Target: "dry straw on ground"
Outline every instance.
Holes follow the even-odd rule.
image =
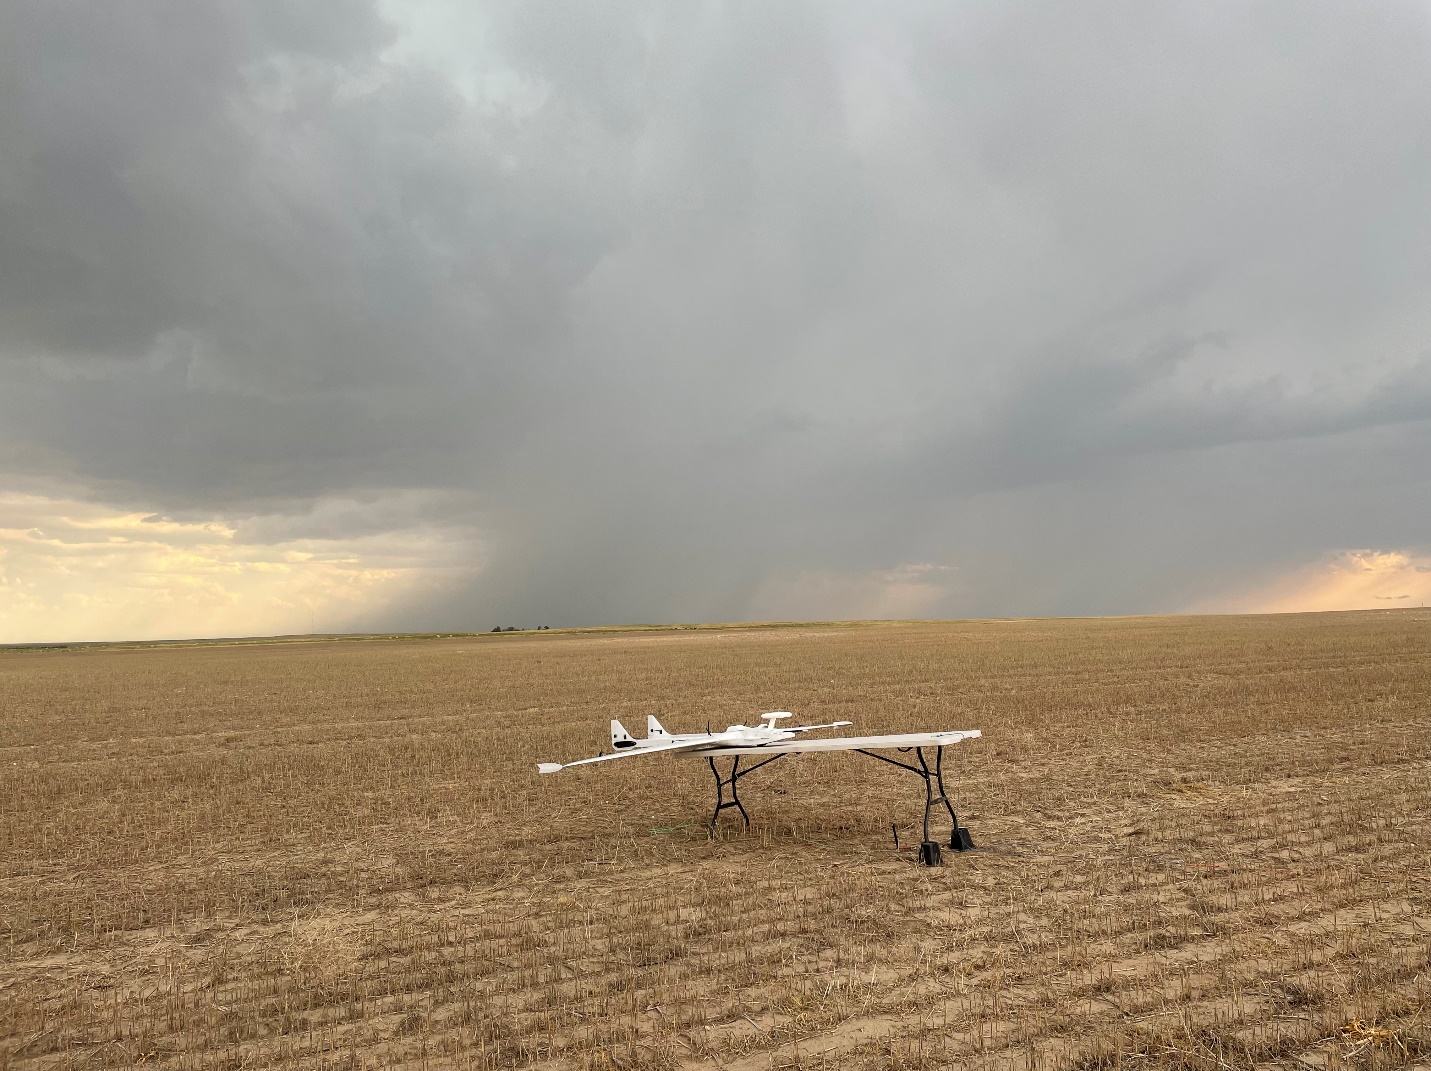
[[[424,641],[0,652],[0,1068],[470,1067],[763,1069],[773,1067],[1392,1067],[1431,1061],[1431,833],[1431,614],[1406,612],[1281,617],[904,624],[591,634],[534,633]],[[853,719],[856,733],[981,726],[987,737],[953,756],[961,810],[982,850],[926,871],[891,846],[891,822],[913,842],[918,780],[854,754],[787,758],[744,784],[754,828],[705,837],[712,786],[703,762],[658,756],[538,778],[534,762],[594,754],[613,715],[638,726],[653,711],[678,730],[750,719],[766,709],[791,709],[807,720]]]

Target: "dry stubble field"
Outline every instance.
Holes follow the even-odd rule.
[[[0,652],[0,1068],[479,1067],[579,1068],[1424,1066],[1431,1057],[1430,614],[1405,612],[1272,617],[938,623],[581,634],[534,633],[441,640]],[[533,763],[595,753],[611,715],[635,727],[654,711],[675,729],[722,725],[783,707],[808,720],[853,719],[856,733],[981,726],[986,738],[954,753],[961,812],[981,849],[928,871],[890,843],[893,821],[911,844],[922,791],[918,779],[854,754],[787,758],[742,785],[755,826],[706,839],[710,773],[700,761],[659,756],[538,778]]]

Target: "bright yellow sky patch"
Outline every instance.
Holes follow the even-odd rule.
[[[1344,552],[1319,563],[1297,569],[1252,592],[1210,600],[1192,608],[1193,612],[1234,613],[1273,613],[1348,610],[1416,606],[1431,603],[1431,557],[1404,551],[1358,550]]]
[[[268,544],[244,541],[236,528],[218,521],[182,521],[117,510],[83,501],[0,492],[0,643],[175,638],[361,630],[383,610],[470,567],[440,564],[453,559],[439,534],[416,529],[342,540],[294,539]]]

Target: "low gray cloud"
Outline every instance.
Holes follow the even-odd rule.
[[[373,627],[464,627],[799,615],[806,581],[817,607],[891,577],[928,614],[1104,613],[1170,610],[1343,548],[1426,548],[1431,493],[1431,15],[1422,3],[1196,5],[515,4],[35,3],[0,13],[0,465],[16,481],[57,478],[112,506],[224,519],[252,540],[368,538],[383,531],[463,531],[443,546],[483,548],[456,590],[429,589],[372,619]]]

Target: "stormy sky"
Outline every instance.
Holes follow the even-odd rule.
[[[0,632],[4,640],[792,618],[1067,615],[1316,607],[1327,584],[1355,587],[1360,605],[1414,605],[1431,591],[1431,6],[1421,3],[646,3],[15,0],[0,9]]]

